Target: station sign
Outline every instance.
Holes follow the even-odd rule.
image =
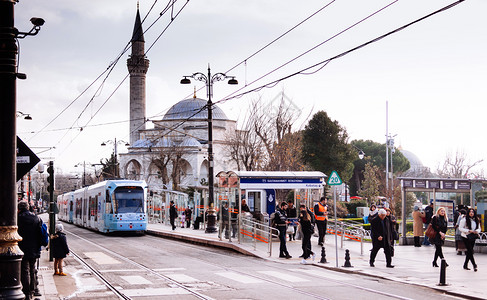
[[[299,188],[319,188],[323,187],[323,183],[321,178],[240,178],[240,186],[242,189],[247,188],[268,188],[283,189],[290,188],[288,189]]]

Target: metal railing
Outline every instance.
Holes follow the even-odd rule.
[[[340,247],[343,248],[343,243],[345,238],[352,240],[357,241],[361,243],[361,255],[363,255],[364,241],[366,239],[370,239],[370,230],[366,230],[360,225],[348,222],[339,221],[335,220],[328,220],[328,232],[331,234],[336,234],[341,237],[340,241],[341,245]]]
[[[268,252],[269,256],[272,256],[272,244],[273,238],[279,238],[279,231],[275,228],[274,228],[263,222],[261,222],[251,218],[241,218],[242,222],[240,227],[239,225],[239,237],[240,243],[245,243],[246,240],[250,240],[253,244],[255,250],[256,250],[258,242],[267,243],[268,247]]]

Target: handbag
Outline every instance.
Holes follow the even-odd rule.
[[[294,234],[294,227],[293,225],[289,225],[286,230],[286,234]]]
[[[428,238],[433,239],[436,237],[437,233],[434,229],[431,223],[430,223],[427,228],[425,232],[425,234]]]
[[[467,239],[470,241],[474,241],[479,238],[479,235],[475,233],[470,233],[467,235]]]

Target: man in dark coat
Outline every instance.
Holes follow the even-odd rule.
[[[177,210],[175,206],[174,201],[170,201],[169,215],[170,219],[170,223],[172,227],[172,230],[174,230],[176,229],[175,220],[178,216]]]
[[[426,229],[431,221],[432,218],[434,213],[433,211],[433,207],[434,205],[433,200],[430,200],[430,202],[428,206],[426,206],[424,210],[425,214],[425,222],[424,227],[426,231]],[[428,237],[425,235],[424,234],[424,239],[422,244],[426,246],[430,246],[431,244]]]
[[[21,276],[22,290],[25,295],[25,299],[32,299],[33,294],[37,284],[35,276],[35,264],[37,259],[40,258],[41,242],[41,219],[33,213],[29,211],[29,205],[27,201],[20,201],[18,204],[18,232],[22,239],[19,243],[19,248],[23,251],[24,255],[21,262]]]
[[[375,266],[374,264],[376,256],[380,248],[383,248],[386,258],[386,265],[389,269],[395,267],[391,264],[392,260],[392,253],[391,245],[392,235],[391,230],[392,226],[391,226],[389,218],[386,218],[387,213],[385,209],[380,209],[378,213],[378,217],[374,218],[371,222],[371,231],[372,241],[373,247],[370,255],[370,259],[369,263],[371,267]]]

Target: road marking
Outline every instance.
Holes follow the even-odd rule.
[[[258,272],[269,276],[277,277],[276,278],[290,282],[306,282],[310,280],[305,279],[295,276],[287,274],[277,271],[260,271]]]
[[[141,269],[111,269],[109,270],[98,270],[98,272],[103,273],[127,273],[142,272],[146,272],[145,270]]]
[[[328,272],[319,270],[315,270],[295,269],[290,269],[290,271],[295,272],[300,272],[305,273],[312,276],[317,276],[329,279],[338,280],[354,280],[354,278],[337,275],[336,276],[336,272]]]
[[[91,259],[95,261],[95,263],[100,264],[98,265],[111,264],[121,264],[121,262],[113,258],[102,252],[85,252],[84,254],[90,258]]]
[[[173,295],[179,295],[190,294],[190,291],[184,289],[179,287],[175,287],[177,288],[159,288],[137,289],[129,289],[123,290],[123,294],[130,297],[143,296],[152,296]]]
[[[184,274],[168,274],[167,276],[172,279],[180,283],[187,283],[194,282],[198,282],[199,280]]]
[[[130,284],[152,284],[152,282],[148,281],[148,280],[141,276],[120,276],[121,278]]]
[[[171,272],[180,271],[184,271],[187,269],[183,268],[162,268],[160,269],[153,269],[153,271],[160,272]]]
[[[241,283],[249,284],[254,283],[261,283],[265,281],[252,277],[233,272],[222,272],[220,273],[216,273],[217,275],[228,278],[229,279],[240,282]]]

